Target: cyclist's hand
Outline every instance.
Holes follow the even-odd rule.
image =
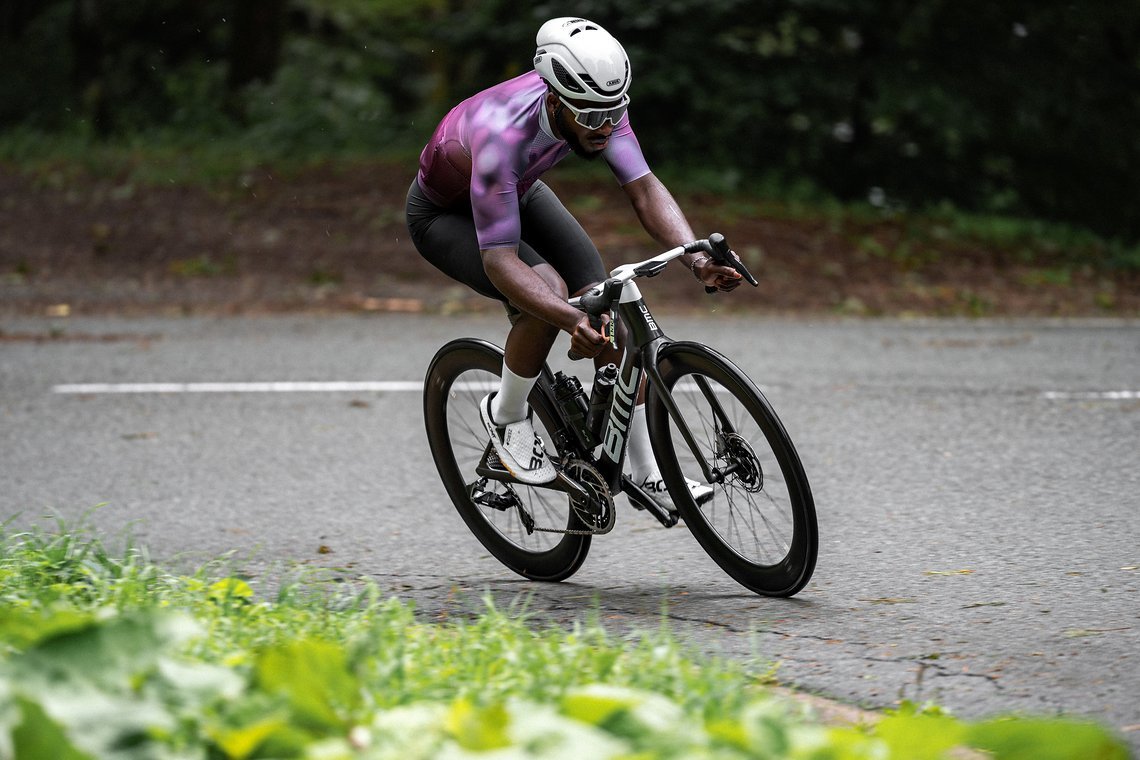
[[[608,343],[608,338],[606,337],[607,325],[610,320],[609,314],[601,315],[602,324],[600,333],[591,326],[589,316],[584,314],[575,327],[571,335],[571,353],[584,358],[594,358],[605,349]]]
[[[699,281],[706,286],[715,288],[720,291],[727,292],[733,290],[743,282],[742,275],[730,267],[717,264],[711,259],[705,259],[694,266],[694,273]],[[730,255],[738,259],[735,253],[730,250]]]

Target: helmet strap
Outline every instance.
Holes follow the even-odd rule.
[[[566,136],[561,134],[563,130],[561,124],[561,115],[566,110],[566,106],[556,94],[556,105],[553,114],[553,127],[564,140]]]

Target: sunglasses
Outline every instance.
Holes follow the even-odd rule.
[[[609,120],[615,127],[627,110],[629,102],[629,95],[624,95],[618,105],[614,106],[597,108],[578,108],[568,102],[559,95],[559,101],[574,114],[575,122],[588,129],[596,130],[600,128]]]

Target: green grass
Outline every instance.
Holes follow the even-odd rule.
[[[537,626],[522,608],[500,609],[488,598],[485,611],[473,618],[434,625],[418,619],[411,604],[384,596],[368,582],[350,591],[331,592],[314,577],[285,581],[272,599],[260,599],[246,580],[224,573],[225,563],[214,563],[191,575],[171,574],[150,561],[141,546],[112,553],[91,533],[58,524],[51,530],[0,534],[0,757],[9,758],[497,758],[832,758],[936,758],[955,745],[987,746],[997,757],[1126,758],[1125,747],[1096,725],[1055,720],[1005,719],[970,725],[933,708],[908,706],[870,726],[825,727],[768,691],[769,670],[689,653],[665,628],[623,638],[612,637],[590,614],[570,629]]]
[[[81,176],[115,180],[121,184],[199,186],[210,187],[240,183],[247,173],[271,167],[276,174],[286,177],[315,165],[346,165],[359,160],[397,161],[413,167],[420,149],[395,139],[381,151],[357,149],[326,150],[310,146],[301,148],[277,145],[236,130],[222,131],[215,134],[189,134],[176,130],[157,130],[142,136],[97,140],[82,132],[46,133],[26,128],[16,128],[0,134],[0,161],[35,175],[44,182],[63,186],[71,179]]]

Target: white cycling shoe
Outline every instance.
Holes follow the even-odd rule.
[[[654,473],[641,481],[638,485],[661,509],[671,513],[677,513],[676,508],[659,473]],[[703,484],[686,477],[685,480],[693,499],[698,506],[706,503],[711,500],[715,492],[711,486]],[[635,501],[630,493],[631,501],[635,507],[644,508]]]
[[[554,480],[557,474],[545,451],[543,441],[536,433],[528,413],[528,417],[516,422],[505,425],[498,425],[493,419],[491,412],[492,393],[480,401],[480,413],[482,421],[490,436],[491,443],[504,468],[517,480],[528,485],[538,485],[548,483]]]

